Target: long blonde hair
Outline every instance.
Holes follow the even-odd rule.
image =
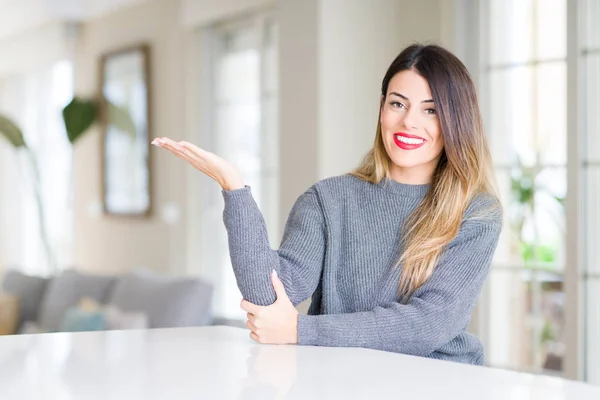
[[[382,82],[382,105],[386,96],[390,80],[399,72],[410,69],[422,75],[428,82],[440,121],[444,144],[444,148],[432,179],[429,191],[419,206],[409,217],[404,227],[402,247],[403,251],[397,264],[403,267],[398,290],[400,295],[406,302],[414,292],[429,279],[442,252],[458,233],[467,207],[478,194],[485,192],[495,195],[494,182],[489,151],[474,85],[466,68],[459,59],[445,49],[435,45],[412,45],[400,53],[390,66]],[[390,178],[390,159],[384,146],[380,122],[378,117],[377,130],[373,148],[367,153],[360,166],[351,174],[362,179],[374,183]]]

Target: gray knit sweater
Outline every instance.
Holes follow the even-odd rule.
[[[497,244],[502,223],[502,212],[492,195],[479,195],[468,208],[459,233],[443,253],[430,279],[415,292],[408,303],[401,304],[397,295],[401,268],[393,268],[401,253],[401,230],[406,218],[420,203],[429,189],[429,185],[410,185],[389,181],[373,184],[349,175],[320,180],[299,197],[290,213],[279,250],[271,250],[263,217],[253,198],[249,187],[223,192],[225,202],[224,221],[228,233],[230,254],[239,289],[246,300],[259,305],[268,305],[274,303],[275,295],[270,278],[271,270],[276,270],[292,303],[296,305],[312,296],[312,301],[308,314],[298,316],[298,341],[300,345],[361,347],[474,364],[483,364],[483,353],[481,343],[466,331],[474,304],[486,277]]]

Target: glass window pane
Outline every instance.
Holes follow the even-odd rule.
[[[600,294],[600,277],[596,277],[587,280],[585,284],[585,292],[586,296],[585,307],[585,315],[584,319],[586,327],[585,344],[585,378],[590,383],[600,385]]]
[[[489,4],[490,10],[490,47],[490,65],[502,65],[520,63],[534,60],[544,60],[562,58],[566,58],[566,0],[491,0]]]
[[[536,67],[520,67],[496,70],[490,72],[491,86],[490,90],[491,106],[490,144],[495,164],[506,165],[515,161],[511,155],[517,155],[524,165],[535,165],[538,151],[541,158],[540,162],[544,164],[562,165],[566,163],[566,66],[564,62],[541,63]]]
[[[584,323],[585,327],[584,334],[585,371],[586,379],[591,383],[600,384],[600,245],[600,228],[600,214],[598,205],[600,204],[600,165],[592,165],[585,169],[583,186],[584,190],[583,224],[584,234],[584,261],[583,265],[584,289]]]
[[[565,265],[565,215],[563,203],[566,191],[566,60],[566,0],[490,0],[488,25],[490,30],[489,108],[487,125],[500,193],[505,210],[505,225],[494,261],[494,266],[486,289],[489,301],[489,365],[539,372],[562,373],[564,346],[562,341],[564,305],[563,272]]]
[[[531,59],[533,54],[532,40],[533,34],[533,12],[534,0],[490,0],[489,5],[489,14],[491,17],[489,20],[489,33],[490,43],[489,47],[490,55],[490,63],[493,65],[506,64],[526,61]]]
[[[582,23],[581,28],[583,48],[587,50],[596,50],[600,49],[600,2],[596,0],[580,0],[581,7],[580,11],[582,18]]]
[[[513,194],[514,204],[520,211],[518,221],[522,227],[518,234],[523,262],[554,269],[563,269],[564,261],[564,209],[562,204],[566,189],[566,168],[544,168],[538,174],[532,173],[534,188],[533,197],[529,196],[529,188],[525,187],[519,190],[520,196],[515,193]]]
[[[596,54],[590,54],[583,58],[583,81],[586,84],[582,86],[585,107],[583,109],[584,118],[583,125],[584,133],[583,140],[584,156],[586,161],[593,163],[600,163],[600,67],[600,53]]]
[[[600,119],[598,112],[600,105],[600,33],[600,2],[593,0],[581,1],[581,12],[584,20],[583,35],[584,47],[591,52],[582,57],[583,125],[583,135],[582,142],[585,160],[588,164],[583,168],[583,208],[581,213],[583,224],[583,249],[584,256],[583,269],[584,309],[583,321],[585,328],[582,336],[584,341],[584,378],[591,383],[600,385],[600,249],[598,245],[600,241],[600,214],[598,204],[600,204]]]
[[[255,100],[260,96],[259,76],[260,60],[258,49],[245,49],[239,51],[223,54],[217,63],[216,74],[216,100],[219,102]]]
[[[584,189],[584,205],[583,214],[585,217],[583,221],[585,236],[585,272],[592,274],[600,274],[600,229],[598,228],[600,225],[600,164],[586,168],[583,185]]]
[[[537,34],[536,38],[537,46],[536,56],[538,60],[551,59],[566,58],[566,21],[567,17],[566,8],[566,0],[537,0],[536,8],[537,14],[537,18],[536,22],[537,28]]]
[[[243,172],[252,172],[260,169],[260,103],[256,101],[250,101],[220,106],[216,110],[215,133],[214,141],[218,154],[231,162]]]
[[[548,373],[560,373],[563,369],[563,360],[565,351],[563,339],[564,325],[564,308],[565,300],[563,278],[562,274],[545,271],[537,271],[530,285],[530,317],[534,322],[533,346],[535,350],[534,356],[536,369]]]
[[[497,186],[498,194],[505,210],[504,215],[505,220],[504,229],[502,230],[498,246],[494,255],[494,265],[505,267],[520,266],[521,262],[520,256],[516,242],[516,236],[513,229],[508,229],[510,226],[511,216],[509,206],[512,200],[511,179],[510,169],[506,168],[495,170],[495,175]]]
[[[532,366],[531,353],[529,342],[528,326],[526,310],[526,288],[523,282],[520,270],[500,269],[492,269],[487,284],[489,303],[488,316],[489,342],[486,347],[488,364],[502,368],[521,369]]]
[[[490,145],[495,165],[510,165],[513,161],[513,154],[517,154],[525,164],[530,165],[535,162],[535,150],[534,120],[531,107],[534,100],[533,91],[533,69],[528,66],[490,71],[490,77],[491,85],[490,90],[491,120],[489,125]]]
[[[539,150],[541,155],[541,162],[545,164],[562,165],[566,164],[566,87],[566,62],[541,63],[536,69],[537,85],[537,100],[535,104],[529,104],[529,109],[534,108],[537,112],[537,139],[535,145]]]
[[[277,209],[278,192],[269,174],[277,169],[277,69],[275,64],[277,60],[275,39],[276,27],[270,19],[261,16],[248,18],[242,27],[223,27],[215,31],[215,53],[212,60],[215,82],[211,111],[213,128],[210,133],[211,150],[234,164],[242,173],[245,184],[251,186],[254,199],[263,213],[272,243],[278,244],[279,235],[274,234],[273,227],[277,225],[278,216]],[[216,316],[239,319],[244,319],[244,314],[239,308],[240,295],[231,266],[225,229],[222,225],[223,198],[217,190],[204,196],[203,213],[202,262],[206,265],[218,266],[211,275],[211,280],[215,287],[214,311]],[[275,195],[270,195],[270,190],[275,191]]]
[[[0,246],[5,260],[32,274],[51,274],[56,272],[51,267],[61,268],[71,263],[72,253],[72,205],[70,201],[72,188],[70,184],[72,153],[71,146],[65,133],[61,110],[71,99],[73,87],[73,67],[70,61],[61,61],[51,65],[46,65],[26,73],[5,77],[0,88],[0,107],[21,129],[28,145],[35,154],[40,176],[40,199],[44,212],[45,226],[53,258],[57,265],[52,265],[52,261],[46,254],[40,232],[36,197],[31,189],[33,184],[33,172],[25,154],[15,154],[12,166],[0,165],[8,173],[6,177],[7,183],[16,182],[18,190],[15,196],[5,195],[3,203],[10,210],[9,215],[0,214],[5,225],[12,233],[9,238],[0,238],[9,243],[9,247]],[[15,161],[22,164],[14,170]]]
[[[562,274],[524,269],[494,269],[490,274],[486,288],[489,296],[489,342],[487,346],[488,363],[499,367],[531,371],[561,371],[564,352],[562,337],[564,326],[564,298]]]

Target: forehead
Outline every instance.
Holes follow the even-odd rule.
[[[416,72],[412,70],[405,70],[394,75],[390,81],[387,92],[387,94],[394,92],[404,95],[412,101],[418,101],[427,100],[432,98],[429,85],[426,79]]]

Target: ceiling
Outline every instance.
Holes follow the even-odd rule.
[[[62,20],[69,21],[87,21],[139,3],[146,2],[151,0],[0,0],[0,39],[5,38],[48,23]]]

